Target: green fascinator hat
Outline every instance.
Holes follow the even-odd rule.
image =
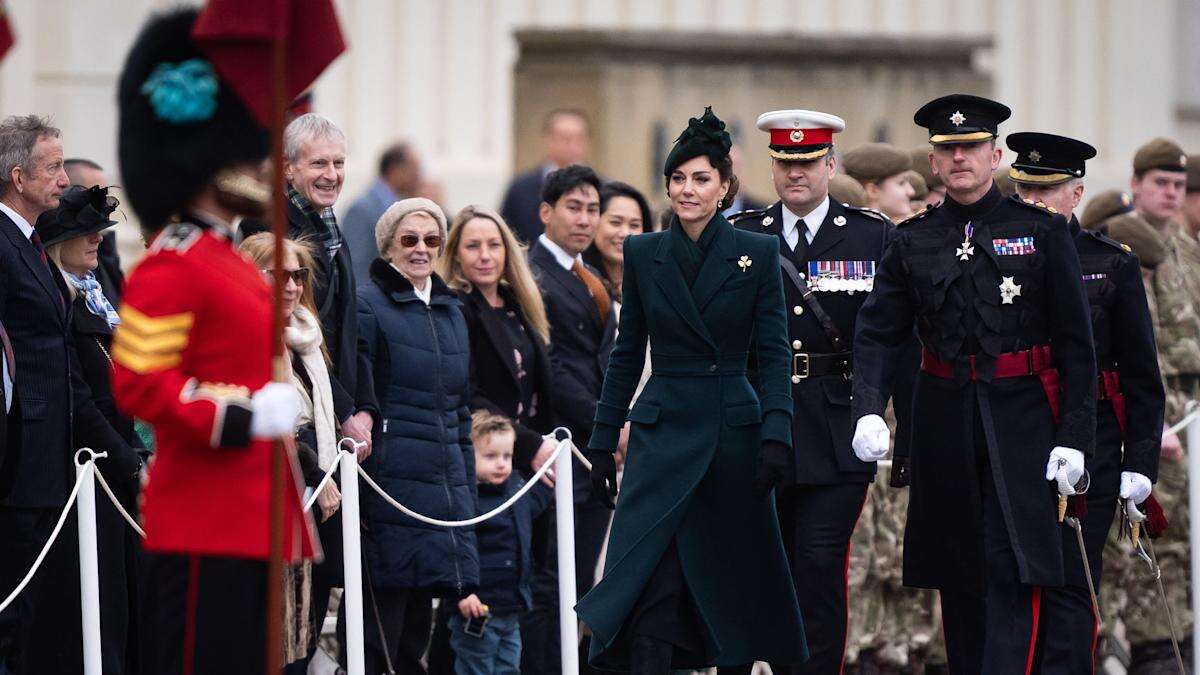
[[[714,166],[728,155],[732,146],[732,140],[726,129],[726,124],[713,113],[711,106],[707,106],[701,118],[690,118],[686,129],[679,135],[664,164],[664,175],[669,176],[679,165],[691,159],[702,155],[707,156]]]

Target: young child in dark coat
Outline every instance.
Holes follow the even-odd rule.
[[[455,672],[459,675],[504,675],[520,673],[521,644],[518,619],[532,604],[531,522],[551,504],[553,491],[539,483],[507,510],[475,528],[480,561],[480,590],[457,603],[459,612],[450,619],[450,643],[456,657]],[[524,481],[511,470],[516,431],[508,418],[485,411],[478,411],[473,414],[471,436],[473,441],[480,513],[489,512],[507,500],[523,486]]]

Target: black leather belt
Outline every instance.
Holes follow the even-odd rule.
[[[794,353],[792,361],[793,367],[792,382],[797,383],[807,378],[829,375],[840,375],[849,377],[852,372],[852,352],[843,352],[819,354],[813,353]]]

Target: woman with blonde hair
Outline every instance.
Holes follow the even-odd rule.
[[[438,264],[439,274],[460,294],[471,346],[472,409],[483,409],[512,418],[517,435],[514,451],[514,466],[527,477],[538,470],[554,450],[555,443],[542,437],[553,429],[550,404],[552,378],[548,354],[549,326],[543,301],[526,258],[526,249],[498,213],[474,204],[459,211]]]
[[[311,248],[303,241],[284,239],[283,266],[285,281],[282,294],[284,315],[287,320],[284,339],[291,365],[290,380],[299,394],[300,412],[296,428],[298,458],[306,485],[315,487],[332,464],[337,452],[338,434],[329,373],[330,361],[315,303],[312,272],[315,262]],[[285,672],[303,672],[319,631],[318,617],[312,616],[312,562],[306,561],[299,566],[285,568],[285,657],[290,666]],[[239,250],[257,266],[269,283],[273,281],[275,235],[265,232],[250,236],[241,243]],[[321,522],[327,521],[338,509],[341,497],[336,484],[331,480],[316,497]]]

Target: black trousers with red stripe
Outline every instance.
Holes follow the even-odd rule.
[[[982,505],[983,547],[986,563],[984,588],[978,591],[944,590],[940,593],[949,670],[952,675],[1010,675],[1029,672],[1034,662],[1043,590],[1020,583],[1017,563],[1005,525],[1003,512],[984,459],[981,463],[979,480]]]
[[[142,617],[145,635],[142,645],[142,672],[147,675],[261,675],[266,669],[266,601],[267,565],[265,561],[231,558],[160,554],[147,554],[143,574]]]
[[[790,486],[776,492],[777,512],[802,615],[810,657],[804,664],[793,666],[770,664],[775,675],[828,674],[841,672],[845,651],[848,616],[847,595],[847,570],[850,540],[862,509],[869,483],[847,483],[830,485],[806,485]]]

